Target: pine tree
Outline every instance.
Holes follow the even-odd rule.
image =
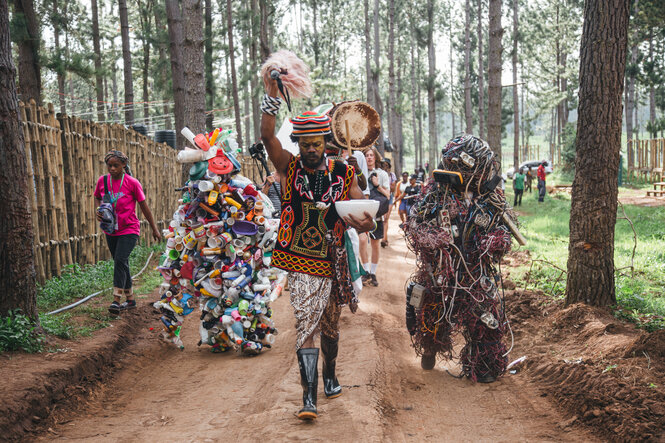
[[[10,40],[8,3],[0,0],[0,122],[0,156],[3,160],[3,166],[0,170],[0,186],[4,190],[3,209],[0,214],[0,268],[0,316],[6,316],[10,310],[19,309],[34,321],[38,321],[35,280],[33,240],[30,199],[24,197],[32,192],[26,173],[27,167],[23,131],[21,126],[15,79],[16,70],[13,63]]]
[[[597,306],[608,306],[616,303],[614,276],[614,231],[616,221],[618,186],[617,182],[621,134],[622,97],[626,58],[629,11],[628,2],[620,0],[587,0],[584,9],[584,22],[580,55],[580,84],[576,146],[575,173],[571,200],[569,253],[566,292],[566,304],[580,302]]]

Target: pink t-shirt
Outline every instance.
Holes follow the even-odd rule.
[[[124,174],[124,181],[110,179],[109,192],[115,194],[119,193],[121,194],[116,203],[115,208],[118,221],[118,229],[115,233],[110,235],[117,236],[131,234],[135,234],[140,235],[140,223],[136,215],[136,202],[140,202],[145,200],[145,196],[141,184],[138,180],[127,174]],[[98,179],[94,193],[95,198],[102,200],[105,188],[104,181],[109,175],[103,175]]]

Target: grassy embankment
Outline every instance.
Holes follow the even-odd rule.
[[[633,250],[635,246],[633,230],[619,206],[615,234],[615,256],[617,304],[615,314],[649,330],[665,328],[665,206],[650,207],[630,205],[624,205],[626,215],[633,223],[637,237],[633,270],[630,269]],[[566,275],[560,271],[565,270],[567,261],[570,207],[570,195],[566,193],[547,195],[544,203],[538,203],[535,188],[533,193],[524,195],[523,204],[519,207],[521,230],[528,239],[527,249],[531,252],[531,258],[538,261],[523,266],[512,272],[512,276],[521,287],[527,284],[529,288],[537,287],[555,297],[564,297]],[[620,196],[638,193],[644,196],[644,189],[631,189],[621,187]],[[570,178],[564,179],[556,175],[548,179],[548,184],[571,183]],[[513,202],[512,182],[508,181],[506,192],[509,203]]]
[[[107,290],[86,303],[59,314],[47,315],[46,313],[72,303],[90,294],[112,286],[113,278],[113,260],[99,262],[94,265],[81,266],[76,264],[66,266],[63,270],[62,276],[53,278],[38,286],[37,301],[41,324],[47,333],[67,339],[91,335],[94,331],[108,326],[115,319],[108,314],[107,308],[113,299],[111,290]],[[150,247],[138,245],[130,255],[130,269],[133,276],[143,268],[151,252],[155,251],[151,262],[138,279],[134,281],[134,290],[137,299],[145,298],[162,280],[161,275],[154,268],[154,263],[163,249],[163,244]]]

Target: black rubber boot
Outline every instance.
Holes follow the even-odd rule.
[[[297,354],[301,377],[301,383],[303,390],[303,408],[298,412],[297,417],[304,420],[311,420],[317,418],[317,407],[318,372],[317,365],[318,361],[319,349],[315,348],[304,348],[298,350]]]
[[[421,368],[425,370],[432,370],[434,367],[436,363],[436,354],[423,354],[421,358]]]
[[[324,392],[327,398],[330,399],[338,397],[342,394],[342,388],[337,379],[335,374],[336,360],[338,353],[338,344],[339,340],[334,340],[329,338],[322,334],[321,337],[321,351],[323,355],[322,370],[322,375],[324,387]]]

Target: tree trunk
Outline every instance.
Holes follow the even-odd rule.
[[[162,110],[164,117],[164,129],[172,129],[172,122],[170,112],[170,107],[168,103],[172,98],[172,93],[168,93],[166,86],[168,82],[167,80],[166,59],[166,40],[163,34],[163,27],[162,16],[165,12],[165,10],[161,9],[161,5],[156,5],[154,12],[155,27],[158,34],[156,45],[159,59],[159,65],[161,68],[158,73],[161,86],[161,97],[163,101]]]
[[[213,121],[212,109],[214,108],[213,101],[215,93],[213,73],[213,46],[212,23],[212,9],[211,0],[205,0],[205,52],[204,56],[205,72],[205,102],[206,110],[211,113],[210,118],[206,118],[206,130],[210,132],[213,128],[212,119]]]
[[[420,159],[419,158],[419,150],[417,132],[417,125],[420,117],[418,114],[418,105],[414,102],[418,99],[418,95],[416,92],[417,84],[415,54],[415,48],[418,43],[412,40],[410,50],[410,59],[411,95],[412,107],[411,105],[412,123],[412,129],[415,155],[415,166],[418,167]],[[413,36],[413,29],[411,29],[412,34]]]
[[[479,137],[486,140],[485,129],[485,114],[484,91],[484,78],[483,47],[482,6],[483,0],[477,0],[478,18],[477,32],[478,38],[478,92],[479,96],[478,101],[479,127]]]
[[[121,26],[121,34],[124,76],[125,125],[131,125],[134,121],[134,101],[133,86],[132,67],[130,45],[129,28],[127,6],[126,0],[118,0],[119,10],[119,15]]]
[[[203,17],[203,8],[201,0],[184,0],[182,4],[183,20],[183,41],[182,58],[185,84],[186,86],[184,116],[186,125],[196,134],[205,131],[205,87],[204,64]]]
[[[259,0],[260,14],[260,21],[259,34],[260,46],[261,62],[265,61],[269,56],[271,52],[271,47],[270,42],[268,37],[268,33],[271,22],[269,19],[268,0]]]
[[[32,98],[39,105],[41,105],[41,76],[39,56],[40,42],[40,34],[39,23],[36,16],[34,7],[33,0],[13,0],[15,16],[23,16],[25,27],[18,30],[18,34],[13,36],[18,42],[18,72],[19,80],[18,84],[19,92],[23,101],[28,104]]]
[[[116,123],[120,121],[119,109],[118,102],[119,104],[117,73],[117,68],[114,60],[111,64],[112,82],[113,106],[113,117]]]
[[[616,303],[614,275],[614,235],[617,209],[619,156],[621,147],[622,107],[622,97],[626,58],[629,3],[622,0],[586,0],[584,10],[584,21],[580,54],[580,80],[575,169],[571,202],[568,271],[566,290],[566,305],[579,302],[597,306],[608,306]]]
[[[635,89],[634,114],[635,120],[634,127],[636,141],[640,139],[640,132],[639,115],[640,95],[640,91],[636,84]]]
[[[251,110],[253,126],[252,139],[248,138],[247,142],[248,146],[254,141],[260,140],[260,118],[259,97],[258,76],[253,74],[259,70],[261,63],[258,57],[258,44],[260,37],[260,13],[258,0],[252,0],[251,14],[250,53],[250,80]]]
[[[388,0],[388,86],[388,92],[387,109],[389,114],[388,117],[388,133],[394,150],[397,143],[396,124],[395,110],[396,104],[395,97],[396,93],[395,88],[396,84],[395,73],[395,35],[394,31],[395,9],[395,0]],[[394,161],[396,152],[393,151],[393,159]]]
[[[150,120],[149,89],[150,78],[149,74],[150,58],[150,45],[147,39],[143,39],[143,67],[142,71],[143,81],[142,95],[143,107],[143,125],[149,125]]]
[[[416,166],[423,166],[423,115],[422,102],[421,91],[422,93],[421,82],[422,77],[421,72],[421,65],[418,61],[416,68],[417,98],[418,133],[417,137],[418,141],[417,144],[419,151],[419,162]],[[417,50],[417,60],[420,61],[420,48],[418,45]]]
[[[563,75],[561,79],[561,91],[564,95],[562,102],[562,128],[565,127],[568,122],[569,118],[569,114],[567,94],[568,84],[566,75]],[[568,54],[564,52],[561,55],[561,66],[562,72],[566,73],[567,65],[567,58]]]
[[[318,15],[317,0],[311,0],[312,10],[312,34],[313,39],[312,44],[314,55],[315,66],[319,68],[319,54],[320,50],[318,34],[319,31],[317,21]]]
[[[371,61],[372,58],[371,53],[371,35],[369,15],[369,0],[364,0],[364,33],[365,63],[366,81],[367,79],[366,90],[367,103],[374,104],[374,98],[372,74]]]
[[[372,72],[372,88],[374,96],[373,102],[369,102],[372,104],[379,115],[382,120],[384,111],[383,106],[383,102],[380,95],[379,79],[380,69],[380,34],[379,13],[380,1],[376,0],[374,2],[373,18],[374,34],[374,64]],[[378,141],[378,149],[382,156],[384,153],[384,137],[383,124],[382,126]]]
[[[518,58],[517,54],[518,48],[518,0],[513,0],[513,51],[512,56],[513,92],[514,134],[514,150],[513,161],[515,170],[516,172],[519,166],[519,113],[518,90],[518,81],[517,68]]]
[[[465,5],[465,18],[464,47],[465,45],[464,62],[465,75],[464,82],[464,100],[465,122],[465,132],[470,135],[473,131],[473,122],[471,98],[471,91],[470,68],[471,61],[470,48],[471,44],[470,39],[470,0],[466,0]]]
[[[186,139],[182,136],[180,132],[185,125],[185,116],[184,112],[185,104],[185,85],[181,47],[183,43],[182,14],[178,0],[166,0],[166,9],[169,39],[169,47],[174,103],[175,126],[176,134],[176,141],[178,149],[184,149],[186,145]]]
[[[97,0],[91,0],[92,30],[94,57],[95,81],[96,96],[97,104],[96,102],[97,117],[98,121],[105,121],[104,102],[103,80],[102,69],[102,64],[99,29],[99,17]]]
[[[503,29],[501,25],[501,14],[502,0],[489,0],[489,54],[488,97],[488,133],[487,140],[491,149],[498,155],[500,164],[502,160],[501,137],[501,102],[502,92],[501,87],[502,65],[502,41]]]
[[[0,316],[6,316],[10,310],[19,309],[34,321],[38,323],[38,315],[36,305],[36,295],[33,240],[30,199],[26,198],[32,191],[27,174],[27,162],[23,131],[21,126],[15,79],[16,72],[12,59],[10,36],[8,3],[0,0],[0,157],[3,161],[3,166],[0,170],[0,186],[3,190],[3,209],[0,214],[0,286]]]
[[[228,0],[226,1],[227,8],[226,13],[227,17],[228,37],[229,55],[232,84],[233,103],[234,107],[235,119],[236,124],[237,140],[240,147],[244,147],[242,136],[241,119],[239,103],[238,89],[238,85],[236,73],[234,52],[233,35],[233,16],[232,1]]]
[[[250,98],[251,88],[249,79],[250,75],[244,75],[252,70],[249,64],[249,56],[248,58],[249,47],[248,43],[241,46],[242,54],[242,62],[244,74],[241,77],[243,83],[242,87],[243,91],[243,112],[245,116],[249,116],[252,113],[250,109]],[[249,118],[244,126],[245,134],[244,138],[248,141],[251,140]],[[242,31],[246,32],[245,38],[240,41],[248,42],[251,40],[250,29],[243,29]],[[245,6],[249,6],[251,5],[247,2],[245,2]],[[250,12],[248,7],[246,13]]]
[[[427,84],[428,94],[429,152],[428,158],[430,172],[435,165],[435,160],[438,149],[438,142],[437,138],[438,134],[436,122],[435,89],[436,75],[435,51],[433,37],[435,21],[434,0],[428,0],[427,5],[427,9],[428,29],[427,33],[428,53],[428,80]]]
[[[402,96],[403,92],[402,73],[402,53],[401,37],[398,37],[397,77],[396,102],[394,115],[395,129],[395,139],[393,158],[394,158],[393,167],[393,172],[398,176],[400,176],[403,168],[404,146],[403,125]]]
[[[626,104],[625,103],[626,124],[627,140],[632,140],[634,135],[633,118],[633,114],[635,107],[635,76],[634,72],[637,62],[638,51],[637,44],[637,31],[634,32],[632,40],[628,86]],[[634,15],[636,16],[639,11],[639,0],[636,0],[634,6]],[[629,158],[632,158],[632,152],[628,152]]]
[[[453,45],[451,44],[449,45],[450,53],[449,59],[450,65],[450,96],[451,102],[450,106],[451,120],[451,138],[455,137],[457,132],[456,129],[456,123],[454,109],[455,98],[454,95],[454,86],[455,82],[454,77],[454,66],[453,49]],[[453,33],[452,26],[449,30],[449,41],[452,42],[453,40]]]
[[[141,38],[143,50],[142,81],[143,124],[147,126],[150,120],[149,89],[150,78],[149,74],[150,60],[150,43],[153,39],[152,34],[152,14],[149,13],[154,9],[154,4],[152,0],[147,0],[145,3],[142,0],[138,1],[140,23],[141,27]]]
[[[652,139],[657,137],[657,130],[655,129],[656,119],[656,110],[655,87],[653,78],[656,67],[654,58],[653,43],[653,35],[649,35],[649,60],[652,66],[651,71],[647,73],[647,80],[649,91],[649,118],[651,129],[650,135]]]
[[[52,8],[54,40],[55,57],[56,59],[55,64],[56,78],[58,86],[58,90],[60,111],[61,114],[66,114],[65,87],[65,81],[66,73],[60,45],[60,16],[58,8],[58,0],[52,0]]]

